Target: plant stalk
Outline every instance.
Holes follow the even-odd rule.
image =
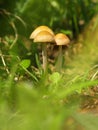
[[[47,70],[47,52],[46,48],[47,50],[46,45],[47,47],[46,43],[43,43],[42,46],[42,52],[43,64],[43,69],[45,73]]]
[[[58,59],[57,60],[56,67],[56,71],[61,72],[62,68],[63,55],[62,52],[62,46],[59,46]]]

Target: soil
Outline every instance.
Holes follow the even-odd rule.
[[[88,91],[84,92],[83,91],[82,99],[83,99],[81,104],[81,108],[80,108],[82,113],[92,113],[98,115],[98,86],[94,86],[96,87],[89,88]]]

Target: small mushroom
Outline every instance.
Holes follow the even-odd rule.
[[[62,57],[63,59],[62,50],[62,46],[65,45],[67,46],[70,42],[69,38],[64,34],[63,33],[60,33],[56,34],[54,38],[56,43],[56,45],[60,46],[59,47],[59,50],[57,62],[56,67],[56,68],[59,73],[62,67]]]
[[[44,72],[48,72],[46,71],[47,69],[47,44],[45,43],[53,43],[54,41],[54,34],[50,33],[49,31],[43,30],[41,32],[40,30],[37,34],[36,32],[36,35],[32,35],[34,36],[34,42],[42,43],[42,52],[43,62],[43,66]]]

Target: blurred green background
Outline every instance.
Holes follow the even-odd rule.
[[[6,10],[14,15],[17,15],[23,19],[26,25],[26,27],[22,26],[20,22],[19,24],[19,21],[15,20],[14,19],[13,16],[6,16],[6,14],[4,14],[0,15],[0,25],[2,25],[0,28],[2,29],[2,33],[0,30],[0,35],[5,35],[7,31],[10,32],[11,32],[11,30],[9,26],[7,26],[7,20],[9,23],[9,20],[14,20],[17,27],[18,27],[18,33],[29,36],[29,35],[35,27],[39,26],[40,25],[47,25],[53,29],[56,32],[63,30],[69,30],[65,33],[68,33],[73,36],[77,36],[78,34],[81,30],[98,11],[98,5],[97,1],[93,0],[73,0],[75,1],[69,0],[28,0],[13,0],[15,1],[9,0],[1,0],[0,3],[0,9],[6,9]]]

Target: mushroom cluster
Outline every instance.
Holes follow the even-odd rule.
[[[43,63],[43,67],[45,73],[47,69],[47,53],[46,49],[47,45],[46,43],[53,43],[54,41],[54,33],[49,27],[45,26],[40,26],[38,27],[31,33],[30,38],[31,39],[35,40],[34,41],[34,42],[38,42],[42,43],[42,51]]]
[[[64,34],[63,33],[59,33],[55,35],[54,33],[49,27],[45,26],[41,26],[37,27],[32,33],[31,32],[30,39],[33,39],[33,41],[38,43],[42,43],[42,51],[43,65],[43,69],[45,73],[47,70],[47,64],[48,66],[47,61],[47,52],[46,47],[47,49],[47,44],[45,43],[53,43],[59,46],[59,50],[58,61],[59,64],[58,65],[59,70],[61,69],[62,63],[62,45],[68,45],[70,41],[68,37]]]

